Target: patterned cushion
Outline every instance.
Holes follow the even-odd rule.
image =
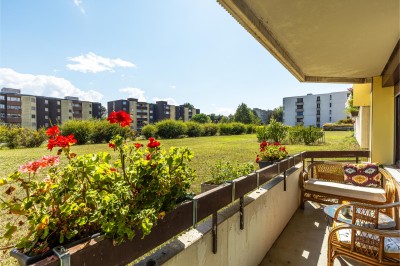
[[[375,164],[348,164],[344,166],[344,173],[345,177],[344,182],[346,184],[350,184],[358,186],[369,187],[381,187],[381,174],[377,165]]]
[[[394,237],[385,237],[384,242],[384,252],[389,253],[395,253],[400,254],[400,238]],[[350,244],[351,242],[351,229],[341,229],[336,232],[336,235],[339,241],[345,244]],[[370,234],[365,234],[365,237],[374,238],[375,238],[374,235]]]

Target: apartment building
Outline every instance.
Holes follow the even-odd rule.
[[[17,125],[28,128],[37,129],[44,127],[48,127],[52,125],[61,124],[71,119],[83,120],[91,118],[101,118],[101,104],[96,102],[80,101],[78,97],[74,97],[68,96],[63,99],[59,98],[21,94],[21,91],[17,89],[3,88],[0,92],[0,122],[8,124]]]
[[[336,92],[321,94],[309,94],[302,96],[287,97],[283,98],[283,123],[291,126],[298,125],[322,127],[326,123],[332,123],[342,119],[349,118],[345,111],[345,106],[349,93],[348,91],[343,91],[341,92]]]
[[[261,119],[261,122],[262,124],[266,124],[269,116],[271,115],[272,111],[270,110],[265,110],[258,108],[253,108],[253,112],[255,112],[257,116]]]
[[[130,114],[133,121],[130,127],[136,130],[141,130],[144,125],[148,124],[152,124],[159,121],[168,119],[175,120],[190,121],[193,115],[200,113],[200,109],[190,108],[183,106],[184,105],[178,106],[170,105],[165,101],[158,101],[154,104],[155,103],[140,102],[135,98],[129,98],[118,100],[107,102],[108,112],[109,115],[112,111],[120,111],[122,110]]]

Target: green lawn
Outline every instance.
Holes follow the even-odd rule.
[[[204,137],[178,139],[170,140],[160,140],[162,147],[167,148],[173,146],[189,146],[194,152],[195,157],[191,163],[192,167],[197,171],[198,178],[192,186],[192,191],[198,193],[202,182],[208,180],[209,174],[209,166],[214,164],[216,160],[220,159],[224,161],[238,162],[242,163],[247,162],[255,163],[256,152],[258,151],[259,144],[254,134],[249,135]],[[28,161],[36,160],[40,158],[44,155],[55,155],[56,151],[49,152],[44,145],[40,148],[22,149],[11,150],[7,149],[0,150],[0,177],[5,177],[10,173],[17,170],[20,165]],[[287,149],[290,154],[294,154],[308,150],[358,150],[359,148],[352,136],[353,132],[326,132],[326,143],[312,146],[298,145],[287,145]],[[116,158],[116,154],[109,148],[107,144],[98,144],[94,145],[72,146],[71,151],[78,154],[93,153],[104,151],[108,151]],[[10,250],[5,250],[4,254],[0,254],[0,265],[16,265],[16,261],[8,256]],[[0,235],[3,235],[5,224],[13,218],[9,215],[2,215],[0,219]],[[0,247],[4,247],[11,244],[0,238]],[[5,192],[6,186],[0,188],[0,195]],[[145,144],[148,141],[140,141]]]

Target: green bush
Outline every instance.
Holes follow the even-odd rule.
[[[115,135],[120,131],[120,127],[116,124],[110,124],[108,121],[104,120],[93,120],[91,121],[92,125],[91,127],[92,131],[91,136],[91,141],[94,143],[104,143],[110,141],[113,135]]]
[[[146,125],[142,128],[141,133],[146,139],[151,138],[149,137],[153,137],[155,138],[157,134],[157,127],[154,125],[149,124],[147,125]]]
[[[78,120],[69,120],[62,125],[61,128],[62,135],[66,136],[69,135],[73,134],[79,145],[85,144],[91,140],[92,136],[93,128],[93,124],[91,121],[83,120],[82,121]]]
[[[207,124],[203,124],[203,135],[206,136],[213,136],[217,135],[219,128],[217,124],[209,123],[205,123]]]
[[[23,129],[17,126],[16,126],[10,125],[12,126],[4,126],[6,127],[5,134],[3,137],[4,141],[6,144],[8,148],[13,149],[17,148],[20,144],[21,140],[21,133]]]
[[[302,129],[303,131],[304,127],[300,125],[296,125],[298,126],[288,127],[288,132],[287,137],[289,145],[290,144],[298,144],[302,142],[303,140],[302,133]]]
[[[326,131],[350,131],[354,130],[354,128],[353,124],[339,124],[331,123],[327,123],[323,125],[323,130]]]
[[[267,127],[266,125],[266,135],[268,140],[271,140],[275,142],[282,142],[285,137],[286,137],[288,130],[288,126],[287,126],[280,122],[278,122],[274,119],[272,119],[271,118],[270,123]]]
[[[43,128],[38,129],[40,130],[36,130],[25,128],[21,128],[20,133],[19,146],[22,146],[27,148],[38,147],[46,140],[47,140],[46,130]]]
[[[248,134],[252,134],[256,132],[256,130],[257,126],[254,124],[247,124],[246,127],[246,133]]]
[[[313,126],[310,126],[306,128],[305,127],[301,130],[301,134],[303,142],[307,145],[314,143],[323,136],[323,132],[320,129]]]
[[[346,118],[348,119],[342,119],[337,121],[336,124],[352,124],[353,122],[351,118]]]
[[[259,142],[266,141],[268,138],[267,131],[265,126],[257,126],[255,129],[257,138]]]
[[[187,129],[186,124],[181,121],[168,120],[164,120],[155,124],[157,128],[157,135],[162,138],[166,138],[169,139],[173,138],[177,138],[185,134],[186,134]]]
[[[233,122],[232,124],[231,122],[232,128],[231,134],[234,135],[240,135],[246,133],[246,125],[242,123],[237,122]]]
[[[187,130],[186,134],[190,137],[198,137],[203,135],[204,129],[199,123],[195,122],[187,122],[186,124]]]
[[[223,162],[219,160],[210,168],[211,179],[206,183],[214,184],[218,185],[223,183],[249,174],[255,170],[255,168],[253,164],[252,163],[248,163],[240,164],[236,162],[235,164],[231,164],[230,162]]]
[[[219,129],[220,135],[231,135],[232,133],[233,127],[231,123],[223,123],[219,124]]]

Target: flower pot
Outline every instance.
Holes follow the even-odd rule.
[[[358,116],[359,111],[358,110],[356,111],[351,111],[351,115],[354,117]]]
[[[271,165],[275,163],[274,161],[260,161],[262,160],[258,161],[259,167],[261,169]]]
[[[206,183],[201,183],[201,193],[203,193],[210,190],[215,188],[221,185],[222,184],[216,184],[205,182]]]
[[[18,261],[20,266],[30,265],[41,260],[42,260],[55,254],[52,249],[42,254],[40,254],[33,256],[29,256],[23,253],[22,253],[16,249],[12,249],[10,252],[10,256],[16,258]],[[74,241],[64,246],[65,248],[69,248],[77,245],[95,238],[100,236],[99,232],[89,237]]]

